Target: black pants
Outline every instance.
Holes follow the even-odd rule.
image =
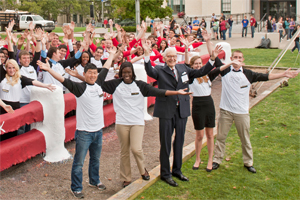
[[[8,132],[2,135],[0,135],[0,141],[1,141],[17,136],[17,129],[16,131],[10,132]],[[12,102],[3,100],[4,103],[8,105],[11,105],[14,110],[19,109],[20,107],[20,103],[18,102]],[[0,115],[3,114],[7,113],[1,106],[0,109]]]
[[[161,172],[161,177],[165,178],[169,178],[171,177],[170,166],[169,158],[171,150],[171,146],[172,136],[175,128],[175,138],[173,144],[173,154],[174,152],[173,161],[173,166],[172,173],[177,174],[181,174],[182,158],[182,154],[184,141],[184,137],[187,120],[187,118],[180,118],[179,109],[178,107],[177,110],[173,118],[169,119],[159,118],[159,122],[160,142],[161,146],[160,153],[160,159],[161,167],[160,174]]]

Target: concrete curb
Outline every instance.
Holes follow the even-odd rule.
[[[145,181],[141,178],[135,181],[125,188],[121,190],[109,198],[107,199],[112,200],[118,200],[129,199],[130,200],[135,198],[145,190],[155,183],[158,180],[160,180],[160,165],[159,165],[153,169],[149,172],[150,176],[151,177],[149,181]],[[267,90],[262,93],[251,101],[249,107],[252,108],[277,89],[281,84],[284,81],[289,79],[287,78],[283,78]],[[183,148],[183,162],[187,161],[190,158],[195,154],[195,151],[194,142],[193,142]],[[206,145],[206,138],[207,137],[203,138],[203,143],[202,147],[203,149]],[[217,132],[217,128],[214,128],[214,136],[216,136]],[[170,157],[170,162],[172,168],[173,158],[173,157]],[[215,117],[218,119],[219,115]]]

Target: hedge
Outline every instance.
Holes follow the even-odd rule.
[[[136,27],[134,26],[126,26],[122,27],[126,32],[136,32]],[[149,27],[147,27],[147,32],[151,32],[151,28]]]

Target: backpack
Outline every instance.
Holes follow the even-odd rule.
[[[267,39],[263,38],[261,41],[260,45],[254,48],[266,48],[266,49],[270,48],[271,41],[268,37]]]
[[[257,25],[257,21],[255,21],[255,25],[254,25],[256,29]]]
[[[282,25],[283,25],[283,29],[285,29],[285,27],[286,27],[285,20]]]
[[[229,29],[230,27],[230,25],[226,20],[225,25],[226,29]]]

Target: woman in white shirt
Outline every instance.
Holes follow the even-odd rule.
[[[13,110],[20,108],[20,101],[22,88],[23,88],[28,85],[32,85],[46,88],[52,91],[56,88],[50,84],[45,84],[40,82],[36,80],[31,79],[24,76],[21,76],[19,67],[18,63],[15,60],[11,59],[6,62],[5,67],[4,69],[2,64],[1,66],[0,64],[0,72],[1,76],[0,83],[0,99],[6,104],[11,106]],[[15,131],[8,134],[7,132],[0,140],[8,139],[9,138],[17,135],[17,131]],[[7,112],[6,110],[1,107],[0,110],[0,114],[3,114]]]
[[[212,168],[214,143],[213,129],[215,126],[215,109],[213,100],[211,96],[211,81],[213,81],[215,77],[211,76],[210,73],[207,75],[196,79],[190,80],[190,91],[193,92],[192,113],[192,118],[194,123],[194,127],[196,131],[195,147],[196,155],[196,160],[192,168],[194,170],[198,170],[201,161],[200,156],[202,145],[202,141],[204,134],[204,128],[206,135],[207,141],[207,145],[209,157],[208,162],[206,169],[207,172],[211,172]],[[190,63],[191,68],[196,69],[200,69],[203,65],[202,60],[200,56],[195,56],[191,58]],[[214,65],[218,68],[214,70],[222,71],[231,65],[231,63],[223,65],[217,57]],[[220,51],[216,51],[219,47],[217,46],[213,53],[216,52],[217,56]]]
[[[135,80],[136,77],[134,71],[132,63],[128,62],[121,63],[119,74],[120,79],[116,79],[104,82],[102,85],[102,90],[113,95],[113,99],[114,109],[116,113],[116,130],[119,140],[121,148],[120,157],[120,176],[123,181],[123,187],[128,186],[131,182],[130,148],[136,160],[141,175],[144,180],[149,180],[150,178],[144,164],[144,157],[142,148],[142,144],[144,129],[144,97],[151,96],[165,96],[182,94],[180,95],[188,95],[189,93],[183,90],[173,91],[157,89],[142,81]],[[104,80],[103,76],[100,80]],[[107,72],[109,70],[105,68]]]

